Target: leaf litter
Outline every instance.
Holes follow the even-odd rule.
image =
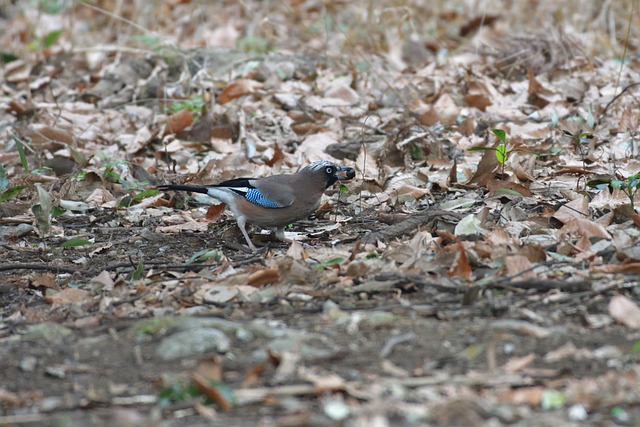
[[[125,2],[113,10],[88,4],[17,3],[3,8],[0,179],[1,284],[0,355],[5,379],[0,390],[0,423],[43,422],[51,417],[89,424],[98,420],[132,426],[147,422],[229,425],[342,423],[346,425],[432,425],[637,424],[639,342],[638,153],[635,95],[639,69],[623,48],[637,39],[629,2],[611,5],[609,19],[592,5],[512,2],[504,15],[489,13],[502,3],[485,1],[481,18],[463,2],[404,5],[331,2],[249,2],[216,6],[192,2]],[[255,228],[252,239],[264,250],[257,254],[244,252],[243,239],[229,213],[203,196],[159,194],[153,187],[164,182],[212,183],[236,177],[289,173],[322,158],[350,165],[358,174],[348,185],[329,189],[315,217],[290,225],[285,234],[293,243],[276,242]],[[553,20],[562,20],[562,30],[551,29]]]

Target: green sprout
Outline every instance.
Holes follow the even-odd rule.
[[[635,206],[634,202],[635,196],[640,186],[640,173],[627,177],[627,180],[611,180],[610,183],[611,187],[622,190],[629,199],[632,210],[635,212]]]

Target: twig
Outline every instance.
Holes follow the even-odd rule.
[[[620,93],[613,97],[613,99],[607,104],[602,112],[599,117],[598,120],[596,127],[598,127],[599,126],[601,121],[604,117],[606,115],[607,111],[612,104],[619,98],[628,90],[636,86],[640,85],[640,82],[636,82],[629,85],[624,88]]]
[[[92,271],[85,270],[81,270],[76,268],[72,268],[47,264],[11,264],[7,265],[0,265],[0,271],[19,270],[48,270],[53,271],[72,274],[78,272],[85,274],[90,274]]]

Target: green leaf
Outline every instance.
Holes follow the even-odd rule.
[[[313,266],[314,269],[319,270],[325,269],[325,268],[340,264],[340,263],[344,262],[345,259],[342,257],[337,257],[335,258],[334,258],[319,264]]]
[[[195,384],[188,384],[186,385],[178,383],[170,387],[166,387],[160,390],[158,394],[158,404],[162,407],[167,406],[173,402],[177,402],[190,400],[201,395],[202,394]]]
[[[150,197],[157,195],[159,191],[155,189],[149,189],[147,190],[143,190],[136,194],[134,198],[136,201],[140,201],[145,198]]]
[[[614,406],[611,410],[611,415],[617,420],[627,422],[629,421],[629,415],[625,409],[623,407],[619,406]]]
[[[338,188],[340,192],[340,193],[345,194],[349,192],[349,188],[347,185],[340,183],[338,183]]]
[[[507,159],[508,153],[506,145],[502,144],[501,144],[496,147],[496,149],[495,154],[498,161],[501,165],[505,164]]]
[[[640,352],[640,340],[636,341],[635,341],[631,348],[631,353],[636,353]]]
[[[143,262],[144,261],[140,260],[136,269],[133,273],[132,276],[132,280],[139,280],[143,277],[144,271],[144,267]]]
[[[627,183],[626,181],[618,180],[611,180],[610,183],[611,187],[615,188],[616,189],[624,189],[627,187]]]
[[[49,48],[57,42],[60,37],[62,33],[62,30],[55,30],[50,32],[45,36],[43,40],[43,44],[45,48]]]
[[[19,57],[13,53],[4,51],[0,51],[0,61],[4,63],[7,63],[12,62],[18,59],[19,59]]]
[[[16,195],[25,188],[28,186],[24,185],[20,185],[22,186],[15,186],[8,189],[1,194],[0,195],[0,202],[3,202],[15,196]],[[0,178],[0,188],[2,188],[1,184],[4,178]],[[6,182],[8,183],[8,179]]]
[[[504,188],[500,188],[494,193],[499,194],[515,196],[522,196],[522,194],[515,190],[508,188],[506,188],[502,187]]]
[[[16,145],[17,150],[19,154],[21,162],[22,165],[24,170],[27,171],[29,170],[28,164],[24,150],[22,143],[18,138],[14,136],[13,139]]]
[[[497,148],[491,147],[486,147],[476,146],[468,149],[468,151],[495,151],[496,149]]]
[[[160,41],[155,37],[145,34],[141,34],[143,35],[136,35],[132,37],[132,40],[142,42],[146,44],[150,47],[157,47],[160,43]]]
[[[130,195],[126,195],[118,202],[117,207],[120,208],[128,208],[135,204],[133,199]]]
[[[52,209],[52,217],[56,218],[61,216],[65,214],[67,211],[67,210],[63,208],[58,206],[54,206]]]
[[[492,129],[492,133],[503,143],[506,143],[506,133],[504,130],[500,129]]]
[[[552,410],[561,408],[566,404],[567,398],[565,394],[559,391],[551,389],[548,389],[543,391],[541,403],[541,407],[546,410]]]
[[[198,263],[206,261],[212,259],[218,263],[222,258],[220,252],[217,250],[204,249],[204,250],[199,251],[192,256],[187,263],[188,264]]]
[[[62,248],[77,247],[79,246],[90,245],[94,242],[89,241],[91,240],[77,238],[73,238],[64,242],[59,246]]]

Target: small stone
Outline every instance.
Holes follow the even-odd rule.
[[[37,365],[37,358],[33,356],[25,356],[20,362],[19,366],[22,371],[27,372],[33,372],[35,369]]]
[[[588,416],[588,414],[586,410],[582,404],[573,404],[568,410],[568,417],[573,421],[583,421],[587,420]]]
[[[326,402],[323,409],[326,416],[333,420],[337,421],[341,421],[347,418],[350,414],[350,409],[348,405],[344,401],[340,400],[331,400]]]
[[[65,339],[72,334],[72,331],[68,328],[59,324],[51,322],[42,323],[33,325],[28,327],[26,332],[23,337],[23,340],[35,342],[45,342],[54,345],[62,345]]]
[[[155,352],[162,360],[171,360],[188,357],[192,357],[211,352],[225,353],[229,350],[231,343],[228,337],[221,330],[210,328],[201,328],[176,333],[163,339]]]
[[[66,377],[66,370],[64,367],[60,366],[50,366],[45,369],[46,374],[52,377],[62,379]]]

